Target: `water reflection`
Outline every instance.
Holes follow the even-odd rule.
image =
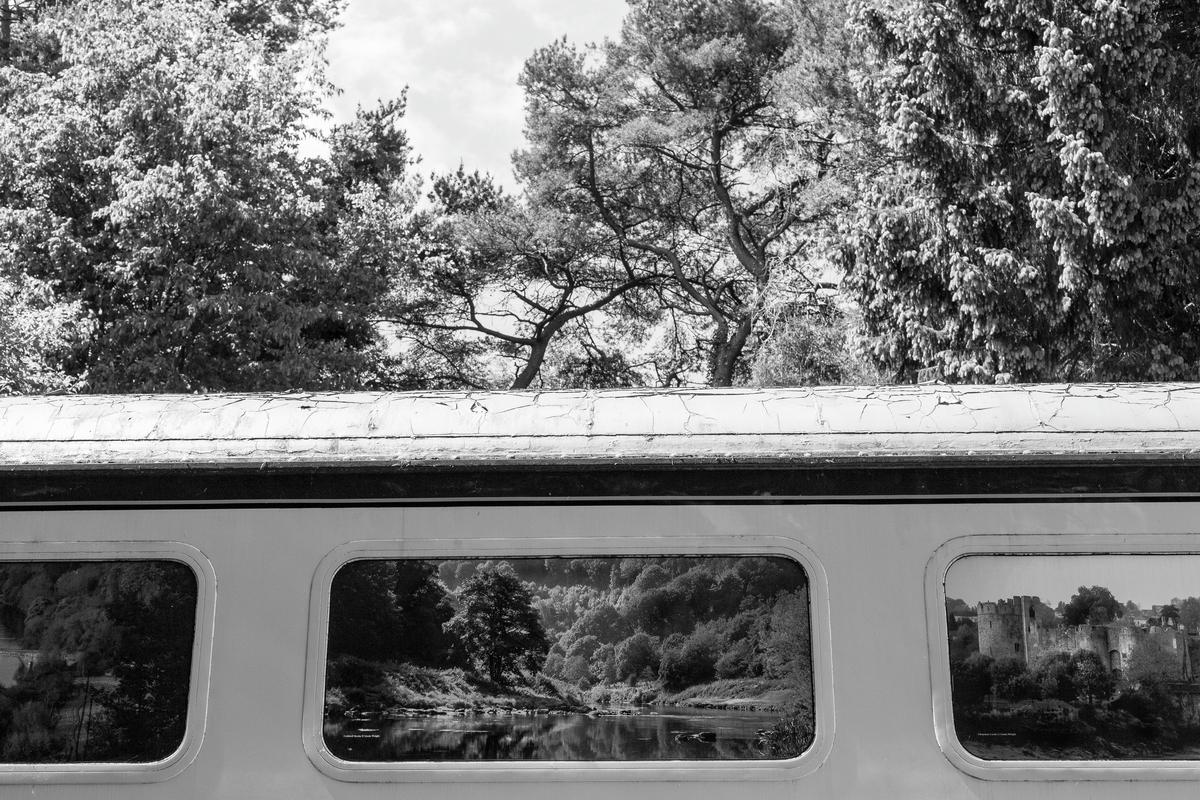
[[[734,760],[771,758],[759,741],[759,732],[779,722],[778,715],[766,713],[690,710],[686,713],[650,711],[613,716],[590,716],[583,714],[543,714],[539,715],[477,714],[334,723],[325,725],[325,740],[333,754],[348,761],[453,761],[498,760],[617,761],[638,760]]]

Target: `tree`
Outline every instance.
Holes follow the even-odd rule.
[[[303,340],[323,349],[327,359],[340,367],[331,377],[343,387],[385,388],[408,387],[393,357],[384,352],[376,315],[401,272],[399,266],[411,245],[411,212],[417,200],[419,182],[410,171],[416,162],[406,132],[399,126],[406,111],[406,95],[367,108],[359,107],[352,121],[332,127],[327,138],[330,154],[327,162],[311,159],[303,166],[317,195],[315,234],[308,245],[318,252],[307,270],[298,271],[290,286],[296,300],[311,308],[310,318],[300,331]]]
[[[658,676],[667,690],[678,691],[687,687],[713,680],[716,676],[716,664],[720,656],[720,641],[710,628],[700,627],[690,636],[675,634],[663,644]]]
[[[38,11],[40,4],[29,0],[0,0],[0,68],[10,65],[13,60],[13,27]]]
[[[213,8],[222,9],[229,25],[241,34],[260,37],[274,50],[279,50],[308,38],[328,32],[336,25],[336,19],[342,8],[341,0],[211,0]],[[21,28],[36,20],[47,11],[61,7],[79,5],[75,0],[0,0],[0,67],[16,62],[27,68],[29,64],[25,61],[30,54],[29,42],[22,41]]]
[[[21,274],[19,266],[9,259],[7,249],[0,249],[0,394],[50,394],[75,390],[79,384],[77,379],[62,372],[59,366],[76,335],[81,306],[76,302],[61,302],[56,299],[51,283]]]
[[[540,50],[527,62],[520,81],[525,90],[530,148],[516,159],[518,172],[537,202],[609,231],[622,258],[637,254],[664,278],[658,301],[672,336],[665,347],[667,358],[680,364],[699,354],[711,385],[728,386],[744,371],[742,359],[770,293],[786,293],[794,283],[809,289],[813,281],[799,265],[805,242],[799,231],[824,219],[832,208],[825,182],[839,142],[821,115],[804,114],[786,105],[779,78],[794,62],[795,21],[781,6],[762,0],[632,0],[619,40],[583,52],[563,41]],[[668,381],[692,367],[676,366]]]
[[[1181,602],[1179,608],[1180,614],[1179,619],[1181,626],[1189,630],[1194,630],[1200,626],[1200,598],[1192,597],[1188,597]]]
[[[1182,661],[1179,653],[1168,646],[1160,636],[1148,635],[1135,644],[1123,669],[1123,677],[1129,684],[1151,686],[1182,678]]]
[[[615,646],[611,643],[605,643],[597,651],[593,658],[592,672],[597,681],[605,683],[614,683],[618,680]]]
[[[732,640],[726,639],[725,646],[715,665],[715,673],[718,678],[743,678],[755,676],[762,673],[762,666],[756,655],[753,641],[748,639]]]
[[[382,349],[367,308],[386,276],[361,257],[348,262],[331,254],[346,251],[342,226],[321,224],[336,195],[296,150],[310,117],[319,112],[321,80],[314,42],[278,49],[257,32],[239,32],[219,8],[175,0],[147,3],[95,0],[41,16],[31,31],[60,43],[61,59],[48,73],[0,69],[0,214],[0,230],[7,243],[0,260],[50,288],[63,309],[77,308],[71,352],[61,369],[95,391],[185,391],[361,386]]]
[[[566,650],[563,671],[564,679],[576,683],[582,688],[587,688],[596,684],[602,676],[597,674],[600,663],[599,653],[604,646],[596,636],[588,635],[572,640]]]
[[[803,588],[796,591],[781,593],[771,606],[771,611],[763,634],[762,649],[762,661],[767,678],[797,678],[809,675],[811,670],[809,646],[811,639],[810,614],[807,590]]]
[[[338,25],[338,18],[345,5],[345,0],[209,0],[216,6],[223,9],[231,27],[238,32],[260,37],[273,49],[278,50],[329,32]]]
[[[350,562],[339,569],[331,581],[327,648],[330,661],[339,656],[351,656],[372,661],[385,661],[398,657],[402,641],[401,633],[403,624],[399,616],[392,594],[400,580],[397,574],[396,563],[378,559],[364,559]]]
[[[0,756],[8,763],[62,762],[72,760],[71,743],[60,725],[63,712],[75,693],[74,672],[58,655],[52,655],[29,668],[21,667],[17,672],[15,685],[3,690],[2,716],[0,716]]]
[[[1081,586],[1062,611],[1063,624],[1071,626],[1086,624],[1103,624],[1116,621],[1124,615],[1124,608],[1106,588],[1098,586],[1086,587]]]
[[[1200,280],[1196,248],[1200,225],[1200,92],[1196,6],[1185,0],[1005,0],[990,2],[916,0],[901,4],[858,0],[853,21],[875,62],[863,84],[866,101],[879,112],[878,134],[895,166],[863,183],[855,212],[846,224],[845,285],[862,306],[867,342],[877,363],[899,377],[934,376],[953,381],[1169,380],[1194,378],[1200,362],[1200,320],[1193,302]]]
[[[752,383],[758,386],[859,385],[881,383],[881,376],[853,351],[858,314],[843,298],[818,294],[815,298],[777,304],[763,315],[760,326],[766,334],[753,356]]]
[[[1093,652],[1080,650],[1075,652],[1070,658],[1071,675],[1076,691],[1076,698],[1090,704],[1109,699],[1116,687],[1115,680],[1112,673],[1105,665],[1100,656]]]
[[[671,576],[661,563],[639,559],[636,563],[640,568],[631,585],[631,593],[635,595],[643,593],[647,591],[664,587],[670,582]]]
[[[436,563],[427,560],[403,559],[396,562],[392,574],[394,578],[392,594],[397,622],[397,645],[398,657],[411,662],[428,666],[445,667],[458,662],[461,654],[458,641],[445,629],[454,614],[450,596],[438,578]]]
[[[1065,652],[1056,652],[1041,658],[1034,667],[1032,675],[1043,696],[1049,699],[1056,699],[1068,702],[1075,699],[1077,692],[1070,654]]]
[[[617,674],[619,678],[635,682],[646,674],[656,675],[659,668],[659,656],[656,639],[648,634],[639,631],[620,643],[616,650]]]
[[[986,699],[992,688],[991,667],[993,659],[976,651],[963,661],[952,661],[951,666],[951,676],[952,698],[955,708],[968,708],[981,705]]]
[[[598,604],[587,610],[572,626],[571,634],[575,636],[593,635],[606,642],[613,642],[621,640],[630,633],[628,622],[624,619],[612,604],[606,601]]]
[[[614,257],[605,236],[576,224],[559,211],[506,197],[488,176],[467,172],[460,166],[458,172],[434,177],[430,208],[417,216],[414,225],[418,242],[405,266],[401,282],[404,290],[392,300],[389,316],[399,336],[411,347],[411,358],[426,365],[434,385],[483,387],[502,380],[509,389],[528,389],[540,375],[552,347],[575,338],[591,339],[589,319],[652,284],[656,278],[634,259]],[[497,358],[513,363],[512,375],[490,376]]]
[[[114,645],[111,655],[117,684],[103,699],[111,726],[107,742],[114,760],[138,762],[165,759],[181,745],[186,730],[198,585],[192,571],[181,563],[157,562],[129,572],[106,610],[113,627]]]
[[[651,589],[641,594],[633,594],[626,605],[625,616],[636,627],[657,637],[673,631],[689,631],[693,628],[695,620],[692,608],[686,597],[673,587]]]
[[[965,620],[949,628],[948,642],[951,661],[963,661],[973,653],[977,653],[979,649],[978,640],[978,631],[976,622],[969,620]]]
[[[1009,657],[996,660],[989,667],[992,688],[998,698],[1013,701],[1036,698],[1040,695],[1040,688],[1038,683],[1030,673],[1023,659]]]
[[[509,562],[485,562],[460,588],[457,596],[461,606],[449,624],[449,629],[458,636],[476,667],[494,683],[501,684],[522,669],[533,672],[540,666],[549,649],[547,638],[533,604],[532,594],[528,586],[520,580]]]
[[[800,590],[807,586],[807,578],[803,569],[796,562],[783,558],[761,557],[750,557],[737,560],[735,572],[744,581],[744,592],[748,595],[764,599],[770,599],[784,592],[791,592]]]

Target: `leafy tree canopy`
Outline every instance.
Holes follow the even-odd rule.
[[[1160,636],[1148,635],[1135,645],[1122,671],[1124,679],[1133,684],[1153,685],[1172,680],[1179,680],[1182,676],[1182,661],[1180,653],[1164,642]]]
[[[540,667],[549,649],[546,635],[534,606],[530,589],[519,577],[508,562],[488,563],[480,566],[458,591],[458,598],[461,606],[449,624],[450,629],[461,639],[467,652],[479,670],[495,683],[504,684],[509,676],[523,669],[532,673]]]
[[[1124,608],[1113,596],[1107,588],[1098,586],[1086,587],[1081,586],[1066,605],[1062,613],[1064,625],[1103,624],[1116,621],[1124,615]]]
[[[381,344],[368,320],[371,300],[381,292],[387,272],[358,246],[372,238],[404,196],[381,196],[403,169],[395,164],[370,176],[318,169],[297,154],[307,119],[319,113],[320,58],[312,42],[279,50],[257,33],[239,31],[223,8],[174,0],[147,3],[94,0],[42,15],[32,30],[61,44],[61,64],[47,74],[0,67],[0,237],[0,285],[37,281],[54,295],[25,307],[62,325],[44,336],[51,343],[71,342],[61,368],[84,388],[101,391],[187,391],[313,388],[361,385],[381,361]],[[406,145],[383,120],[363,115],[343,131],[376,125],[371,147],[407,158]],[[10,382],[42,383],[37,364],[27,364]]]
[[[870,346],[877,361],[900,378],[928,374],[954,381],[1191,379],[1200,367],[1200,319],[1195,306],[1200,205],[1200,82],[1196,81],[1200,12],[1189,0],[1003,0],[992,2],[915,0],[900,4],[858,0],[853,22],[876,62],[861,85],[868,103],[879,112],[878,133],[895,164],[865,184],[846,232],[847,286],[861,305]]]
[[[784,90],[783,75],[798,62],[798,51],[813,40],[797,43],[798,22],[786,7],[763,0],[670,0],[663,2],[632,1],[619,40],[582,50],[562,40],[538,51],[527,62],[520,81],[525,90],[529,148],[517,158],[517,170],[531,195],[542,205],[563,210],[584,225],[608,230],[622,259],[635,259],[661,278],[657,304],[673,334],[657,357],[678,372],[705,371],[712,385],[729,385],[747,370],[742,360],[762,311],[773,294],[812,288],[812,278],[801,266],[805,236],[835,205],[827,181],[840,144],[840,131],[812,107],[833,102],[833,94],[800,98]],[[821,3],[819,8],[834,13],[834,5]]]
[[[1189,629],[1194,629],[1200,626],[1200,598],[1192,597],[1188,597],[1181,602],[1179,608],[1180,613],[1179,620],[1181,625]]]
[[[655,278],[634,260],[613,255],[610,233],[582,225],[559,210],[505,195],[489,176],[468,172],[461,166],[455,173],[435,176],[427,207],[412,219],[415,244],[402,268],[400,290],[389,305],[390,317],[425,385],[528,388],[540,377],[544,385],[552,380],[542,369],[561,350],[572,353],[582,369],[611,360],[597,342],[593,319],[621,304],[621,316],[637,316],[637,308],[630,295],[653,284]]]

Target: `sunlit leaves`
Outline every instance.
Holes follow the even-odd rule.
[[[0,206],[14,218],[33,215],[41,224],[23,226],[12,246],[22,255],[16,268],[53,287],[57,299],[76,303],[81,312],[71,356],[61,366],[90,390],[195,391],[361,386],[382,354],[380,342],[369,321],[369,306],[383,290],[386,271],[373,247],[392,244],[380,198],[401,205],[412,196],[400,188],[409,158],[406,141],[394,123],[404,111],[402,101],[332,131],[331,164],[300,157],[298,148],[320,110],[324,81],[316,32],[327,23],[297,22],[297,36],[265,30],[292,12],[255,4],[265,20],[233,22],[225,4],[87,0],[41,18],[34,29],[61,42],[61,66],[47,75],[0,69],[0,93],[11,99],[0,127],[0,151],[12,156],[0,170]],[[326,3],[299,3],[287,7],[306,19]]]

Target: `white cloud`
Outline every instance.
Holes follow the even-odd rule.
[[[356,105],[373,105],[377,100],[397,96],[406,84],[410,89],[407,127],[416,150],[424,158],[423,171],[454,169],[461,159],[468,168],[489,171],[508,184],[511,180],[509,155],[522,144],[523,109],[520,89],[516,84],[521,64],[536,48],[564,35],[579,42],[599,40],[616,33],[626,5],[620,0],[351,0],[342,28],[333,35],[329,48],[330,78],[345,91],[330,104],[338,119],[349,119]]]

